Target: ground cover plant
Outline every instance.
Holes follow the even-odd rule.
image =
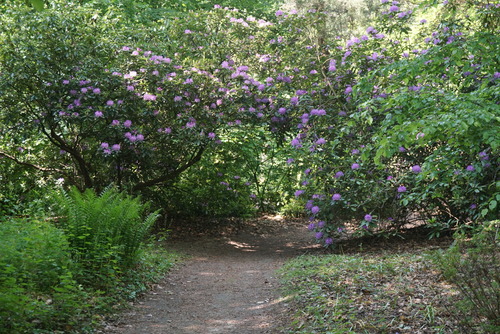
[[[381,239],[365,238],[345,240],[334,254],[305,255],[290,261],[279,271],[284,282],[283,293],[287,296],[292,296],[292,314],[289,320],[291,324],[288,333],[496,333],[498,329],[498,255],[498,221],[487,225],[470,243],[461,235],[450,249],[452,238],[430,241],[421,239],[426,237],[421,231],[406,231],[402,238]],[[464,258],[460,254],[464,246],[470,254]]]

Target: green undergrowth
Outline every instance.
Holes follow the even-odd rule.
[[[292,309],[296,310],[290,321],[289,333],[320,333],[324,334],[343,333],[454,333],[449,325],[452,320],[446,306],[448,299],[456,296],[456,291],[443,281],[427,257],[421,254],[405,253],[387,253],[364,255],[307,255],[289,261],[280,271],[284,285],[284,294],[293,296]]]
[[[71,245],[63,231],[49,221],[24,218],[2,218],[0,224],[0,334],[43,333],[93,333],[102,324],[105,319],[110,318],[140,294],[148,290],[151,284],[162,278],[172,265],[179,259],[178,255],[166,251],[153,241],[145,243],[137,253],[134,264],[124,270],[117,270],[113,272],[93,272],[94,280],[90,281],[81,269],[81,265],[72,254]],[[115,284],[107,284],[106,290],[100,289],[99,275],[108,276],[108,281],[112,278]]]

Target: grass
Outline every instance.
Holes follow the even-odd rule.
[[[458,294],[454,289],[440,278],[439,273],[426,256],[419,252],[404,252],[400,253],[383,251],[379,253],[340,255],[339,254],[302,256],[287,262],[280,272],[283,281],[284,293],[293,296],[292,309],[295,310],[290,321],[291,325],[288,333],[320,333],[325,334],[360,333],[454,333],[457,329],[453,316],[448,310],[449,299]]]

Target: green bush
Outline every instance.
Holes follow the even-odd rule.
[[[68,329],[78,322],[83,327],[82,315],[87,307],[85,294],[73,279],[71,271],[72,264],[67,241],[61,230],[46,222],[21,219],[10,219],[0,222],[0,290],[0,333],[52,333],[56,330]]]
[[[441,270],[445,279],[456,285],[464,298],[455,304],[457,314],[463,319],[463,325],[468,327],[468,331],[473,330],[478,331],[477,325],[488,333],[499,333],[500,327],[500,220],[484,223],[481,230],[470,238],[463,235],[458,235],[455,242],[448,250],[434,254],[433,259]],[[473,322],[478,319],[482,321],[478,324]]]
[[[142,217],[146,207],[138,197],[131,197],[110,187],[99,195],[89,189],[83,193],[73,187],[68,193],[64,192],[58,198],[61,214],[65,217],[60,220],[59,225],[65,232],[69,243],[73,258],[79,266],[82,283],[90,285],[97,285],[101,288],[116,284],[116,280],[123,270],[132,267],[137,261],[141,246],[155,220],[157,219],[158,213],[151,213],[144,220]]]

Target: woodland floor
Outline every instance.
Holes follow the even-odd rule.
[[[175,238],[170,238],[165,242],[166,248],[189,257],[177,266],[159,283],[154,286],[152,291],[144,296],[114,322],[106,326],[101,333],[148,334],[161,334],[233,333],[244,334],[285,333],[291,306],[287,299],[280,297],[279,284],[276,272],[286,260],[304,254],[321,254],[325,252],[320,246],[313,243],[312,236],[306,229],[308,222],[304,220],[284,220],[279,217],[264,216],[258,219],[240,220],[221,220],[207,223],[203,221],[184,223],[170,227]],[[342,243],[336,252],[344,254],[359,253],[362,244],[362,253],[368,254],[382,250],[398,252],[443,247],[450,244],[450,238],[429,241],[418,234],[389,240],[381,238],[359,239]]]

